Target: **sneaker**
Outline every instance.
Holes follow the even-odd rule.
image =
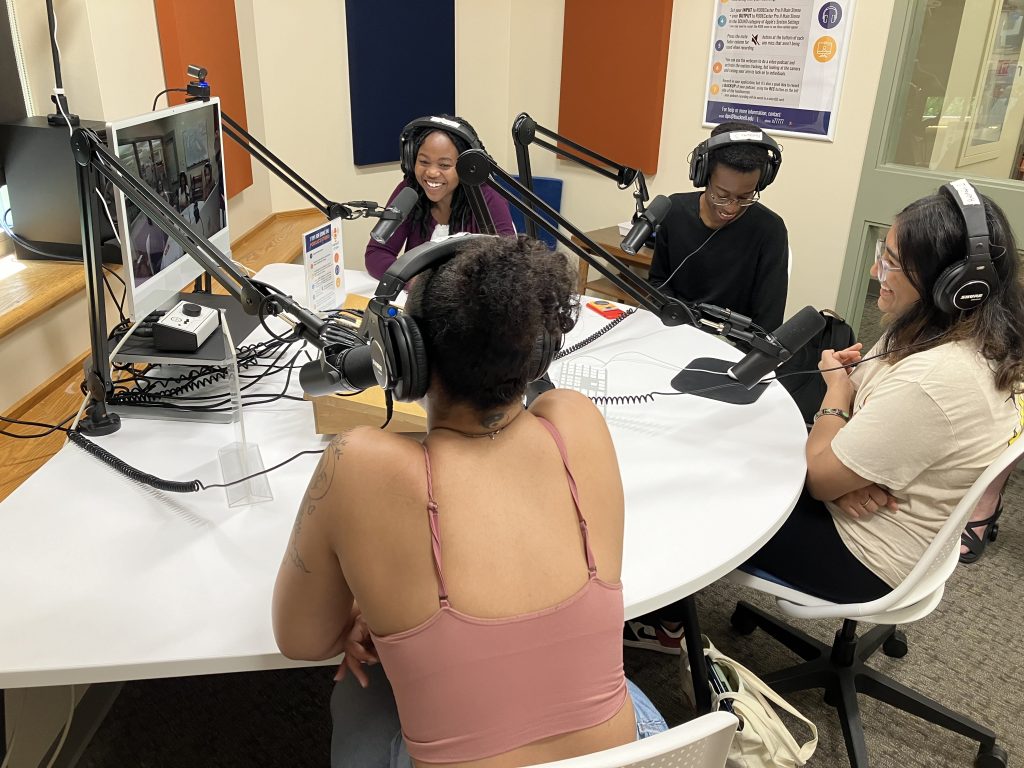
[[[627,647],[640,648],[679,656],[681,652],[681,644],[684,634],[682,627],[674,631],[667,630],[659,624],[655,625],[649,625],[637,620],[625,621],[623,629],[623,645]]]

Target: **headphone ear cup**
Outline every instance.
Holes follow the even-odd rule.
[[[544,376],[561,347],[563,337],[561,333],[553,335],[545,329],[536,339],[529,363],[527,377],[530,382],[538,380]]]
[[[705,150],[707,144],[703,142],[692,151],[690,158],[689,177],[695,188],[703,188],[707,186],[708,181],[706,167],[707,154]]]
[[[408,176],[413,168],[413,160],[409,157],[411,153],[413,144],[409,133],[403,133],[400,137],[400,167],[403,175]]]
[[[395,385],[392,392],[396,400],[406,402],[420,400],[426,393],[430,380],[428,359],[424,342],[415,320],[402,313],[389,322],[389,329],[400,367],[395,373]]]
[[[759,192],[771,184],[775,176],[775,167],[770,150],[765,161],[757,188]]]
[[[932,294],[935,305],[944,313],[951,314],[957,311],[954,305],[954,298],[963,279],[966,267],[966,261],[959,261],[948,267],[941,273],[934,284]]]

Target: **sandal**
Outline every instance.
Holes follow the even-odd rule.
[[[998,520],[1003,511],[1002,496],[1001,493],[994,513],[985,519],[968,522],[961,536],[961,544],[969,550],[960,554],[959,559],[961,563],[968,564],[976,562],[982,556],[989,541],[996,541],[999,529]],[[981,529],[981,537],[978,533],[977,529]]]

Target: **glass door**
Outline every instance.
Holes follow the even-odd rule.
[[[896,0],[889,34],[845,262],[838,304],[855,327],[859,326],[866,295],[871,286],[868,274],[875,241],[884,234],[894,215],[910,201],[934,192],[944,181],[965,176],[1003,207],[1024,237],[1024,119],[1024,0]]]

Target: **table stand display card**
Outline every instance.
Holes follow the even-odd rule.
[[[234,426],[235,440],[219,449],[217,454],[224,483],[229,484],[225,490],[229,508],[273,500],[267,475],[263,474],[264,466],[258,444],[247,440],[243,414],[236,350],[224,313],[221,309],[221,324],[225,337],[225,346],[230,352],[230,360],[227,365],[231,404],[231,421]]]

